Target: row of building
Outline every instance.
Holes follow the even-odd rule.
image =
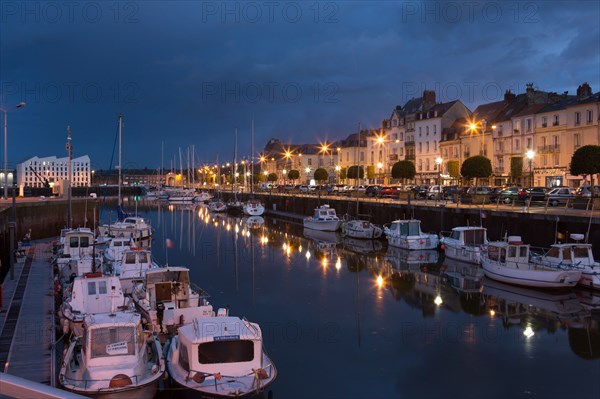
[[[264,169],[270,173],[277,173],[282,181],[287,181],[287,171],[294,169],[300,172],[302,181],[311,181],[316,169],[323,166],[329,173],[330,181],[341,181],[349,167],[357,165],[364,168],[366,181],[388,183],[391,178],[391,168],[398,160],[409,160],[415,163],[417,184],[434,184],[438,181],[447,184],[459,182],[460,166],[465,159],[475,155],[483,155],[491,160],[493,173],[487,183],[493,185],[516,184],[540,186],[579,186],[586,177],[569,175],[569,166],[572,155],[582,145],[600,145],[600,91],[594,94],[588,82],[577,87],[577,94],[547,92],[536,89],[532,84],[527,84],[525,93],[515,94],[506,90],[503,100],[484,104],[471,111],[459,100],[437,103],[435,91],[424,91],[422,97],[409,99],[403,106],[397,105],[377,129],[361,130],[335,142],[315,144],[288,144],[274,138],[265,145],[261,159]]]

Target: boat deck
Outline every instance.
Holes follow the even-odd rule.
[[[24,263],[15,263],[14,280],[8,273],[3,283],[3,294],[2,308],[0,312],[0,371],[47,385],[55,386],[53,349],[54,341],[54,299],[52,266],[49,261],[51,254],[51,244],[49,240],[35,242],[33,246],[26,248],[26,259]]]

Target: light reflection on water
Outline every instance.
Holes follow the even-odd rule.
[[[153,252],[160,262],[166,262],[165,239],[170,238],[176,246],[168,252],[169,264],[190,266],[193,281],[208,291],[215,307],[230,306],[232,313],[261,324],[267,350],[276,363],[279,373],[272,390],[275,398],[386,397],[513,397],[534,395],[538,397],[594,397],[600,390],[600,315],[589,310],[600,307],[600,295],[585,291],[554,293],[525,289],[483,279],[480,268],[445,260],[435,251],[411,252],[386,247],[383,241],[350,240],[337,234],[304,230],[299,225],[267,218],[253,219],[210,214],[203,206],[188,207],[158,205],[141,213],[150,218],[155,229]],[[568,365],[569,376],[577,376],[579,382],[567,384],[555,374]]]

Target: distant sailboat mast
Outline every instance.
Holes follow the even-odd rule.
[[[121,191],[122,181],[122,123],[123,115],[119,114],[118,118],[119,124],[118,135],[119,139],[118,166],[118,204],[120,208],[122,205]]]
[[[251,188],[251,195],[253,198],[253,189],[254,183],[253,179],[254,173],[253,163],[254,159],[254,115],[252,119],[251,138],[251,148],[250,167],[251,185],[250,190]]]

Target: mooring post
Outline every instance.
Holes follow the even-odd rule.
[[[9,256],[9,261],[10,279],[13,280],[15,279],[14,275],[15,241],[15,223],[16,222],[13,221],[9,222],[9,249],[10,247]]]

